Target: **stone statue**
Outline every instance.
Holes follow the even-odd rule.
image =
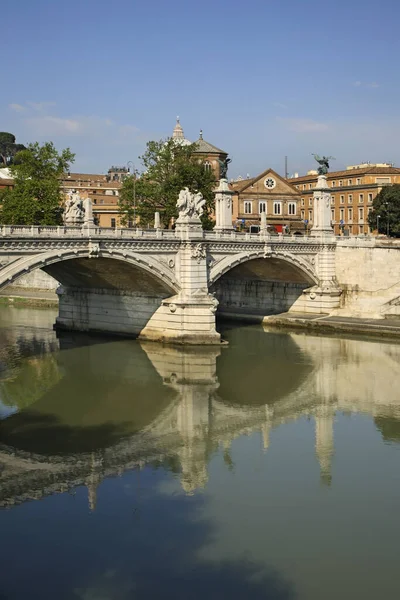
[[[318,162],[320,166],[318,169],[318,174],[321,175],[325,175],[328,173],[329,167],[329,160],[335,160],[335,158],[331,156],[327,157],[323,156],[324,157],[318,157],[320,156],[316,154],[312,154],[317,162]]]
[[[226,179],[227,177],[228,166],[232,159],[228,158],[224,159],[226,160],[218,160],[220,173],[220,179]]]
[[[83,201],[79,194],[75,190],[71,190],[68,195],[68,198],[65,205],[64,218],[66,225],[73,225],[82,224],[84,219],[85,210],[83,205]]]
[[[203,213],[205,202],[205,200],[200,192],[195,194],[189,191],[189,190],[186,186],[179,194],[177,203],[177,207],[179,211],[179,219],[186,217],[192,218],[195,217],[200,217]]]

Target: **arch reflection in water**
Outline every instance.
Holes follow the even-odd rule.
[[[333,423],[336,411],[363,412],[378,418],[382,431],[389,422],[392,439],[394,426],[400,419],[400,402],[390,383],[399,372],[399,347],[395,345],[294,334],[272,334],[253,327],[228,331],[229,348],[184,349],[130,341],[107,342],[70,336],[60,338],[61,351],[22,356],[18,362],[1,359],[13,368],[4,369],[0,389],[1,396],[19,411],[2,421],[0,454],[1,476],[0,505],[8,505],[66,490],[84,484],[88,486],[91,509],[95,506],[97,485],[103,478],[149,464],[161,464],[177,473],[184,490],[190,493],[207,485],[209,458],[220,445],[224,446],[229,467],[229,448],[235,438],[261,431],[264,451],[268,448],[270,433],[274,427],[303,416],[315,418],[315,447],[323,482],[330,483],[332,458],[334,451]]]

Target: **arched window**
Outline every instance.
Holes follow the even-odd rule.
[[[209,161],[205,161],[204,163],[204,167],[205,171],[211,172],[210,171],[212,170],[212,166],[210,162]]]
[[[280,202],[274,202],[273,207],[273,213],[276,215],[281,215],[282,213],[282,203]]]
[[[250,201],[245,201],[244,204],[244,213],[247,214],[252,214],[252,202]]]
[[[266,210],[266,202],[262,201],[260,201],[259,204],[259,214],[263,213],[264,212],[265,214]]]
[[[288,205],[288,214],[291,215],[296,215],[296,203],[290,202]]]

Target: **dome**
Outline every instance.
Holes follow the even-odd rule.
[[[176,122],[176,124],[174,128],[172,138],[177,144],[186,146],[191,144],[193,142],[191,142],[185,138],[183,129],[180,123],[180,120],[178,115]]]

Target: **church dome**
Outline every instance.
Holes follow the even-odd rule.
[[[193,142],[191,142],[185,138],[183,129],[180,123],[180,120],[178,115],[176,122],[176,124],[174,128],[172,138],[177,144],[186,146],[191,144]]]

